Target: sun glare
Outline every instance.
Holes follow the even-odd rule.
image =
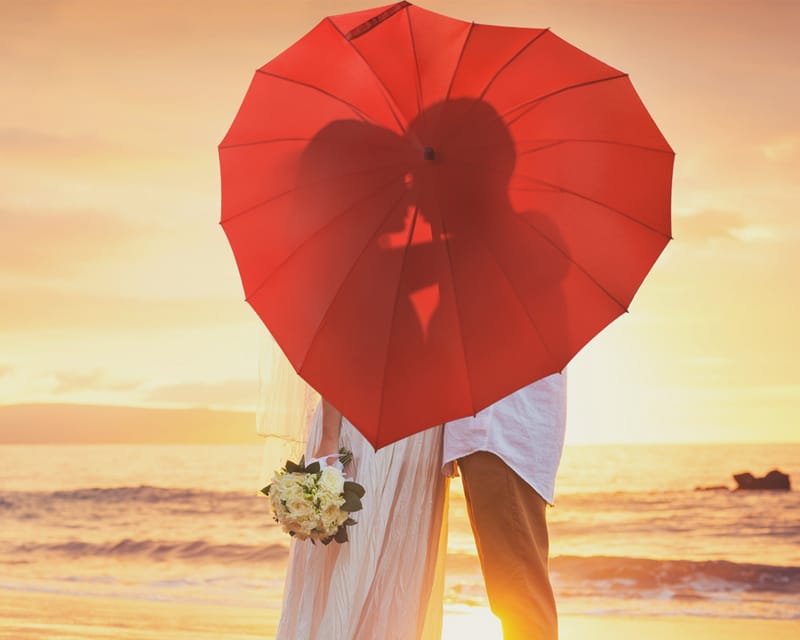
[[[502,628],[499,621],[487,607],[461,606],[457,607],[447,607],[443,623],[442,640],[460,640],[464,638],[481,638],[481,640],[502,640]]]

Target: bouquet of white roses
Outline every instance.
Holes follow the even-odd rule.
[[[348,540],[346,527],[357,523],[349,515],[362,509],[361,499],[366,490],[359,484],[349,480],[344,476],[343,469],[352,459],[352,452],[342,448],[338,455],[339,461],[333,465],[327,465],[325,459],[312,461],[307,467],[303,457],[298,464],[288,460],[283,468],[275,472],[271,483],[260,491],[270,499],[274,520],[281,525],[284,531],[302,540],[319,541],[326,545],[333,541],[342,543]]]

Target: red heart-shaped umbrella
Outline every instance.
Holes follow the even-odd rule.
[[[623,73],[591,57],[546,30],[490,26],[459,21],[403,3],[325,19],[297,43],[259,69],[219,150],[222,180],[222,224],[233,249],[247,298],[301,376],[335,405],[377,448],[444,421],[470,415],[525,385],[560,369],[599,331],[624,311],[670,237],[670,193],[674,154]]]

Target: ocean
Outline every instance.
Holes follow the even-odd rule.
[[[261,445],[0,445],[0,590],[259,607],[279,609],[289,540],[271,521],[265,498],[258,493]],[[774,467],[790,474],[796,490],[800,485],[800,445],[681,445],[567,446],[558,480],[555,506],[549,512],[553,582],[560,612],[590,615],[665,615],[800,620],[800,492],[737,492],[722,488],[696,491],[696,487],[735,486],[731,474],[745,470],[761,476]],[[459,482],[451,483],[451,498],[446,606],[450,611],[487,604]]]

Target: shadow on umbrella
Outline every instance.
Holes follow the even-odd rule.
[[[517,156],[513,141],[496,110],[481,100],[461,99],[436,104],[420,113],[403,136],[365,121],[341,120],[328,124],[307,144],[299,160],[293,211],[304,227],[305,239],[279,269],[308,295],[320,296],[316,335],[327,334],[324,340],[312,340],[302,368],[331,367],[360,368],[364,377],[384,380],[385,403],[397,407],[404,397],[439,396],[443,414],[450,412],[476,378],[489,378],[504,366],[504,357],[514,362],[531,349],[518,343],[519,330],[537,336],[546,361],[566,361],[570,347],[562,282],[571,265],[561,234],[547,216],[535,210],[514,211],[512,178]],[[552,192],[547,186],[520,183],[516,188],[525,190],[527,203],[533,190]],[[530,383],[530,366],[517,386]],[[308,235],[309,216],[317,228]],[[453,380],[453,371],[461,371],[462,380]],[[308,320],[296,316],[293,327]]]

